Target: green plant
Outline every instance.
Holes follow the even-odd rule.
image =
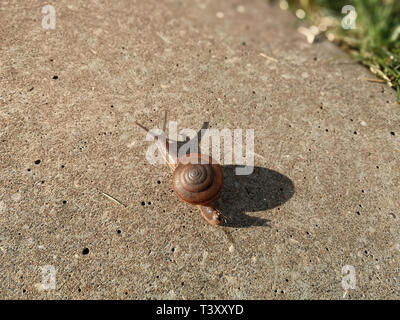
[[[341,45],[354,55],[360,62],[369,67],[376,74],[397,90],[398,96],[398,102],[400,102],[400,0],[338,0],[334,1],[328,0],[286,0],[290,8],[294,10],[302,8],[307,14],[308,19],[314,24],[318,25],[323,18],[327,17],[331,17],[337,22],[329,27],[329,31],[335,35],[334,41]],[[341,27],[341,20],[345,17],[342,13],[342,7],[346,5],[352,5],[355,9],[357,13],[356,28],[346,30]]]

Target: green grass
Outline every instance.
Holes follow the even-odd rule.
[[[292,10],[302,9],[307,13],[306,18],[317,27],[326,16],[333,17],[334,23],[330,25],[328,29],[323,31],[334,34],[334,41],[346,49],[373,72],[397,90],[397,99],[400,103],[400,0],[286,0]],[[342,29],[341,22],[345,15],[341,13],[342,7],[346,5],[353,5],[357,12],[356,29]]]

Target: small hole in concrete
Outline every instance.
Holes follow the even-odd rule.
[[[142,206],[145,206],[145,202],[143,200],[141,203]]]
[[[88,248],[84,248],[82,252],[83,255],[87,255],[89,253],[89,249]]]
[[[41,161],[41,160],[38,159],[37,161],[36,159],[34,163],[37,165],[39,165]]]
[[[62,203],[65,204],[67,203],[67,200],[63,200]]]
[[[56,76],[55,74],[53,77],[54,80],[57,80],[58,78],[57,74]]]
[[[117,232],[119,234],[121,234],[121,230],[118,229]]]

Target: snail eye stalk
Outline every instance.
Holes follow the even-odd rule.
[[[166,130],[167,118],[167,113],[166,109],[164,115],[163,130],[164,134],[166,134]]]
[[[158,136],[152,132],[146,127],[142,125],[136,121],[135,122],[136,126],[137,125],[148,133],[149,133],[155,138],[159,137]]]

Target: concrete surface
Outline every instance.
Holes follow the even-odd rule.
[[[43,1],[2,1],[0,32],[0,297],[6,299],[143,299],[164,298],[187,299],[249,299],[399,299],[400,215],[399,206],[400,164],[399,155],[400,117],[394,91],[384,85],[365,81],[373,75],[327,41],[311,45],[296,30],[296,19],[289,13],[268,5],[265,1],[58,1],[53,3],[56,10],[56,30],[43,30],[41,22]],[[165,108],[181,128],[200,128],[204,121],[209,121],[212,128],[253,128],[255,132],[256,172],[248,177],[233,177],[233,166],[225,166],[226,182],[218,205],[231,222],[227,227],[208,226],[195,208],[179,200],[171,191],[171,173],[167,167],[149,165],[144,156],[150,142],[144,141],[144,132],[132,123],[136,119],[149,126],[159,125]],[[354,266],[357,288],[344,290],[342,268],[347,265]],[[42,267],[56,271],[56,290],[51,290],[42,279]],[[112,195],[127,206],[110,201],[102,192]]]

